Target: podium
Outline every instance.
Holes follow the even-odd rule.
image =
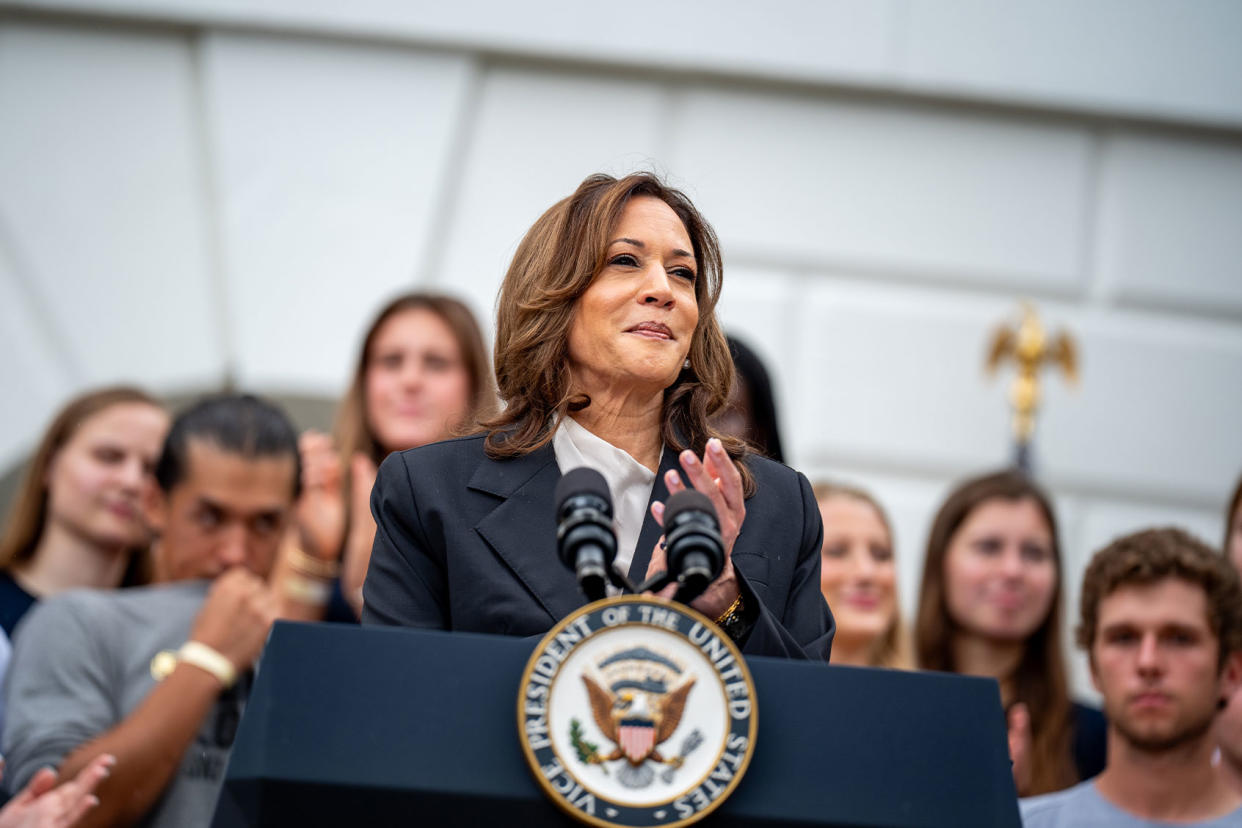
[[[571,826],[577,824],[544,798],[524,760],[517,737],[517,693],[522,670],[537,641],[475,634],[283,622],[275,624],[237,735],[212,826],[479,826]],[[828,826],[914,828],[1021,828],[996,682],[953,675],[827,666],[823,664],[748,657],[758,699],[758,735],[752,764],[732,796],[702,826]]]

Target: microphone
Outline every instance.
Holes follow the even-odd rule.
[[[579,467],[569,471],[560,478],[555,490],[554,499],[557,505],[557,551],[562,562],[575,572],[581,589],[590,602],[603,599],[616,554],[617,543],[612,526],[613,513],[611,497],[606,480],[600,472],[588,467]]]
[[[724,561],[724,550],[716,511],[708,496],[691,489],[685,489],[671,496],[667,502],[664,515],[665,547],[669,576],[676,579],[680,585],[675,597],[677,601],[688,603],[703,592],[722,572]]]

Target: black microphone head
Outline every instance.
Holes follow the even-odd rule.
[[[693,489],[686,489],[672,495],[665,504],[664,523],[666,530],[676,525],[680,516],[688,512],[696,512],[705,513],[714,523],[717,528],[719,524],[718,515],[712,502],[707,496]]]
[[[604,477],[599,471],[588,467],[578,467],[564,474],[558,482],[554,494],[557,512],[557,552],[562,562],[576,573],[579,584],[590,601],[603,598],[616,553],[616,539],[612,524],[612,506],[610,490]]]
[[[612,515],[612,504],[610,491],[607,483],[601,472],[589,467],[581,466],[564,473],[557,484],[554,494],[558,519],[562,518],[568,500],[580,495],[594,495],[602,501],[602,509],[610,519]]]
[[[724,551],[717,513],[710,499],[700,492],[687,489],[672,495],[666,503],[663,524],[665,535],[668,570],[682,585],[676,599],[687,602],[699,594],[721,574],[724,562]]]

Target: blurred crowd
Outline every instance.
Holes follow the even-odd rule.
[[[480,327],[464,303],[448,296],[412,292],[386,303],[363,334],[332,433],[297,432],[279,406],[251,395],[207,396],[173,416],[151,394],[135,388],[110,387],[81,394],[50,418],[0,536],[0,669],[5,670],[2,742],[10,802],[0,814],[0,825],[132,824],[158,811],[161,825],[201,824],[211,815],[240,713],[268,630],[275,618],[357,623],[376,527],[369,501],[378,466],[388,454],[464,434],[498,408],[489,358]],[[1065,586],[1056,510],[1041,485],[1018,470],[996,468],[957,483],[937,509],[924,550],[901,549],[924,560],[917,610],[904,618],[897,597],[894,535],[883,503],[847,480],[818,481],[813,488],[823,521],[820,586],[837,624],[831,663],[873,668],[934,670],[994,678],[1007,716],[1015,788],[1023,798],[1065,791],[1141,755],[1173,757],[1163,772],[1173,789],[1217,790],[1186,771],[1205,755],[1213,773],[1242,793],[1242,700],[1220,691],[1237,685],[1242,603],[1233,566],[1242,565],[1242,480],[1222,518],[1221,549],[1174,529],[1146,528],[1101,549],[1085,574],[1075,636],[1088,657],[1103,711],[1071,697],[1062,625]],[[737,376],[728,406],[716,415],[715,425],[777,461],[784,461],[771,381],[761,361],[743,342],[730,338]],[[1105,773],[1096,789],[1116,804],[1137,795]],[[1038,797],[1022,807],[1027,824],[1037,824],[1056,805]],[[1167,802],[1153,786],[1134,810],[1155,813]],[[1163,705],[1177,708],[1171,726],[1143,715]],[[122,596],[101,604],[102,590]]]

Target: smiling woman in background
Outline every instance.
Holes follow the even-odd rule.
[[[880,504],[868,492],[848,486],[820,483],[813,488],[824,524],[824,537],[821,561],[821,591],[833,612],[837,627],[834,641],[832,663],[856,666],[910,668],[912,664],[909,640],[901,620],[896,584],[896,571],[891,526]]]
[[[378,465],[391,453],[443,440],[493,411],[495,399],[487,353],[477,322],[465,303],[447,296],[419,292],[400,295],[386,304],[366,331],[352,379],[338,413],[334,437],[310,430],[299,441],[303,472],[303,493],[298,504],[296,542],[286,545],[274,577],[284,598],[295,600],[285,608],[297,618],[322,618],[330,580],[339,573],[341,592],[349,607],[341,606],[339,594],[329,615],[332,620],[352,620],[361,612],[361,589],[369,564],[376,525],[370,511],[370,496]]]
[[[152,397],[135,388],[113,387],[86,393],[70,401],[53,419],[34,454],[14,501],[0,544],[0,623],[7,637],[34,602],[76,587],[109,588],[147,583],[151,576],[148,549],[152,534],[143,519],[144,498],[153,481],[152,470],[170,420],[164,410]]]
[[[742,440],[720,436],[708,421],[725,403],[733,380],[733,364],[714,313],[723,278],[718,243],[712,229],[684,195],[643,172],[621,179],[595,174],[541,216],[518,246],[499,295],[495,366],[504,410],[477,435],[393,455],[381,466],[371,502],[379,524],[365,588],[363,622],[528,636],[542,633],[584,602],[574,575],[557,559],[554,492],[562,471],[589,464],[605,475],[615,504],[619,565],[635,581],[665,567],[658,543],[665,497],[691,486],[710,498],[719,516],[725,551],[724,571],[691,605],[717,622],[748,653],[827,660],[833,623],[819,592],[820,518],[809,484],[798,472],[749,452]]]
[[[1011,751],[1018,794],[1025,796],[1058,790],[1099,773],[1104,768],[1106,725],[1101,713],[1070,701],[1062,639],[1062,560],[1053,510],[1048,496],[1025,475],[1007,470],[967,480],[952,491],[933,520],[926,553],[915,636],[918,667],[995,678],[1000,684],[1001,698],[1009,714]]]
[[[112,387],[85,393],[67,403],[53,419],[34,454],[13,503],[0,543],[0,679],[4,678],[10,654],[10,639],[19,623],[36,602],[74,588],[107,589],[145,584],[153,577],[149,550],[152,534],[144,519],[144,500],[154,482],[153,467],[170,422],[161,405],[143,391],[127,387]],[[5,714],[0,706],[0,723]]]

